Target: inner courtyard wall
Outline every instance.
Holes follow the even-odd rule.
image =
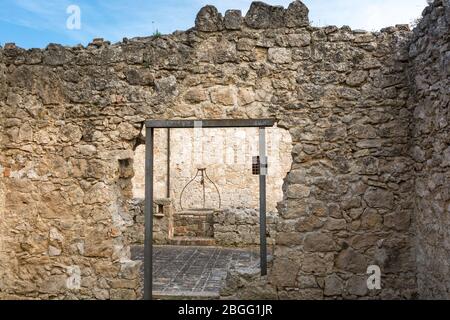
[[[217,185],[220,195],[222,208],[236,207],[251,208],[259,208],[259,176],[252,174],[252,157],[258,155],[259,134],[257,128],[232,128],[230,129],[171,129],[170,185],[170,195],[177,210],[181,210],[181,205],[186,209],[202,208],[203,204],[202,189],[199,176],[188,186],[183,194],[182,204],[180,204],[181,193],[183,189],[197,173],[197,168],[207,168],[206,172],[210,179]],[[278,128],[266,128],[266,147],[269,165],[267,179],[267,210],[276,212],[277,203],[283,200],[282,186],[287,173],[290,169],[292,161],[292,140],[288,131]],[[165,198],[167,194],[167,142],[167,129],[155,130],[155,166],[154,193],[156,198]],[[134,158],[133,196],[137,198],[144,198],[145,190],[145,146],[141,145],[136,150]],[[206,195],[206,208],[218,209],[219,203],[219,197],[212,183],[207,180],[205,185]]]
[[[286,9],[255,2],[244,18],[239,11],[228,11],[224,17],[209,5],[200,11],[194,29],[169,35],[130,39],[114,44],[98,39],[86,47],[68,47],[52,44],[45,49],[24,50],[10,43],[0,50],[0,169],[0,210],[4,214],[0,226],[2,242],[0,254],[0,298],[28,299],[135,299],[141,296],[139,262],[130,260],[130,246],[123,232],[134,223],[126,203],[133,198],[132,184],[134,151],[141,142],[143,121],[151,119],[274,118],[292,137],[292,163],[283,186],[283,201],[278,207],[280,218],[277,228],[274,256],[268,276],[258,280],[262,287],[240,288],[241,294],[251,298],[268,296],[283,299],[413,298],[417,296],[415,238],[414,160],[410,156],[412,109],[407,105],[411,87],[407,76],[410,63],[409,46],[413,33],[403,24],[373,33],[330,26],[321,28],[309,26],[307,6],[296,0]],[[368,291],[366,270],[369,265],[381,266],[383,290]],[[443,10],[448,23],[448,1],[437,0],[432,8],[438,12]],[[421,280],[424,287],[430,282]]]

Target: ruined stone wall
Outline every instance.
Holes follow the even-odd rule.
[[[4,170],[0,169],[0,279],[4,278],[3,277],[3,273],[7,270],[6,264],[7,266],[8,257],[5,253],[4,244],[4,237],[5,231],[7,227],[5,223],[5,187],[3,183],[3,171]],[[1,279],[0,281],[0,288],[4,287]]]
[[[6,265],[7,263],[8,257],[5,253],[4,244],[4,239],[5,231],[7,227],[5,223],[5,195],[6,189],[4,183],[4,176],[6,175],[6,171],[2,165],[3,161],[2,161],[4,149],[3,147],[4,143],[4,124],[3,117],[0,117],[0,292],[4,286],[2,282],[3,274],[7,269]],[[6,80],[5,76],[6,68],[4,64],[0,61],[0,101],[4,99],[6,92]],[[0,102],[0,115],[3,114],[3,106]]]
[[[171,147],[170,174],[171,196],[177,209],[180,210],[180,196],[183,189],[197,172],[197,168],[207,168],[207,174],[219,189],[222,207],[240,206],[256,209],[259,205],[259,177],[252,174],[252,157],[258,154],[259,133],[257,128],[223,128],[221,129],[171,129]],[[288,131],[278,128],[268,128],[266,133],[267,151],[269,165],[267,183],[267,209],[275,211],[278,202],[283,199],[282,185],[286,174],[290,169],[292,158],[291,154],[292,146],[291,136]],[[167,187],[167,176],[165,168],[167,164],[167,130],[155,130],[155,167],[159,168],[154,173],[155,197],[166,197]],[[133,195],[137,198],[143,198],[145,190],[145,146],[139,146],[134,157],[135,175],[133,179]],[[183,195],[183,209],[202,208],[202,193],[199,176],[185,191]],[[207,208],[218,208],[219,200],[217,193],[212,183],[207,182],[206,204]],[[227,91],[226,99],[222,97],[228,103],[234,103],[232,99],[232,92]],[[213,89],[210,94],[215,97]]]
[[[224,210],[218,210],[214,212],[213,222],[214,228],[214,235],[215,243],[220,246],[246,247],[259,245],[260,241],[259,211],[257,209],[232,207]],[[275,245],[275,241],[277,228],[277,224],[279,217],[277,212],[267,212],[267,244],[271,246]]]
[[[278,289],[278,294],[281,299],[328,298],[356,298],[364,296],[383,298],[412,298],[416,291],[414,261],[411,248],[412,186],[410,167],[412,163],[408,156],[408,128],[410,116],[405,101],[408,91],[405,75],[408,58],[405,48],[410,33],[401,27],[384,29],[378,34],[351,32],[346,28],[339,30],[327,28],[312,33],[312,61],[318,47],[329,53],[319,54],[318,61],[300,70],[298,100],[295,113],[299,118],[289,121],[294,143],[294,163],[285,187],[287,200],[280,213],[285,220],[280,223],[273,267],[269,279]],[[383,276],[383,290],[368,292],[366,270],[369,265],[380,265]],[[307,84],[305,77],[310,72]]]
[[[157,245],[164,245],[169,244],[174,235],[174,210],[172,200],[163,198],[161,199],[154,199],[154,205],[153,210],[154,214],[153,221],[153,243]],[[130,219],[122,232],[125,238],[126,243],[130,245],[140,246],[144,245],[145,239],[145,199],[133,199],[128,202],[128,208]]]
[[[410,105],[414,117],[411,129],[412,138],[411,155],[415,161],[416,221],[416,260],[418,271],[418,286],[420,297],[425,298],[446,299],[450,298],[450,190],[450,47],[450,1],[437,0],[424,11],[422,20],[414,31],[414,36],[410,47],[412,92]]]
[[[275,118],[281,127],[290,131],[293,143],[293,164],[284,185],[273,264],[266,282],[281,299],[302,298],[413,297],[416,290],[414,261],[410,223],[414,201],[408,133],[411,113],[406,104],[409,89],[405,73],[408,63],[407,46],[411,33],[405,26],[391,27],[375,33],[333,27],[315,28],[308,24],[308,9],[297,0],[286,9],[255,2],[244,19],[238,11],[228,11],[224,18],[212,7],[205,7],[198,15],[195,29],[170,35],[128,40],[112,45],[99,39],[86,48],[50,45],[44,50],[25,50],[9,45],[0,50],[0,102],[3,140],[0,164],[7,173],[3,179],[6,194],[0,291],[0,298],[60,298],[135,299],[138,292],[138,263],[130,261],[129,242],[123,234],[131,217],[126,204],[132,197],[133,159],[144,119]],[[372,264],[380,265],[383,275],[383,291],[367,292],[365,270]],[[214,99],[206,93],[214,89],[233,98],[233,106]]]

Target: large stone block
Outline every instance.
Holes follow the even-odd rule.
[[[287,195],[289,199],[302,199],[306,198],[310,195],[311,191],[309,187],[304,185],[292,185],[288,187]]]
[[[301,269],[303,272],[308,273],[319,275],[324,275],[332,271],[333,267],[334,253],[307,253],[302,256],[301,262]]]
[[[346,285],[346,289],[349,294],[359,296],[363,296],[367,295],[368,291],[367,282],[367,277],[363,276],[353,276],[347,281]]]
[[[283,287],[295,287],[296,282],[297,274],[299,270],[299,266],[290,259],[281,258],[277,258],[274,262],[273,267],[269,276],[272,283],[278,286]]]
[[[364,195],[364,199],[369,207],[373,208],[377,208],[392,209],[394,206],[394,196],[392,192],[384,189],[371,187],[371,188],[367,189],[367,190]]]
[[[240,30],[243,22],[242,12],[239,10],[227,10],[225,14],[224,21],[224,27],[229,30]]]
[[[338,247],[331,234],[326,233],[322,232],[312,232],[314,233],[309,233],[305,235],[304,244],[304,250],[311,252],[329,252],[338,250]]]
[[[192,103],[199,103],[207,100],[208,99],[208,95],[205,89],[204,89],[200,87],[196,87],[189,90],[188,90],[184,96],[184,98],[187,102]]]
[[[335,275],[330,275],[325,278],[325,282],[324,293],[325,296],[338,296],[342,295],[344,288],[344,282],[339,276]]]
[[[379,230],[382,226],[383,222],[383,218],[382,215],[378,214],[377,210],[369,208],[367,208],[362,215],[361,220],[361,227],[365,229],[375,230]]]
[[[349,248],[340,252],[336,259],[336,267],[342,270],[350,272],[358,273],[362,273],[366,271],[368,266],[365,256],[356,251],[351,248]]]
[[[327,230],[334,231],[345,230],[347,226],[347,223],[345,219],[340,219],[328,218],[326,223],[325,224],[324,228]]]
[[[368,72],[366,71],[353,71],[347,76],[347,80],[346,83],[350,86],[355,87],[363,84],[366,80],[368,76]]]
[[[301,217],[297,222],[296,226],[296,230],[299,232],[310,232],[321,228],[325,223],[324,219],[319,218],[315,216],[310,216],[306,217]]]
[[[305,27],[309,25],[309,10],[305,4],[302,1],[296,0],[291,3],[286,11],[285,16],[285,25],[290,28],[301,27]]]
[[[56,44],[49,44],[44,52],[43,57],[43,62],[48,65],[53,66],[59,66],[64,65],[64,64],[69,62],[72,57],[72,53],[68,50],[65,49],[62,45]]]
[[[84,203],[89,204],[96,204],[109,203],[111,200],[112,194],[111,196],[111,191],[110,187],[105,184],[101,182],[99,182],[90,188],[85,194],[84,199]]]
[[[311,41],[311,37],[310,33],[306,32],[302,33],[294,34],[289,34],[287,37],[287,41],[290,46],[293,47],[305,47],[310,45]]]
[[[301,289],[311,289],[315,288],[318,289],[319,287],[315,276],[311,275],[299,274],[299,276],[297,278],[298,287]]]
[[[211,5],[207,5],[200,10],[196,18],[195,23],[196,29],[200,31],[209,32],[214,32],[223,30],[224,27],[222,14],[218,12],[217,8]]]
[[[303,243],[303,239],[302,235],[297,232],[278,232],[277,235],[276,239],[276,243],[279,245],[292,246],[300,245]]]
[[[67,290],[66,283],[67,277],[64,275],[56,275],[49,277],[39,285],[39,290],[41,293],[48,294],[60,294],[66,291]]]
[[[231,87],[216,87],[211,90],[211,98],[212,102],[218,104],[226,106],[233,106],[237,101],[237,93],[235,89]]]
[[[292,63],[292,54],[290,50],[286,48],[269,48],[268,55],[268,60],[273,63],[280,64]]]
[[[384,216],[384,225],[390,228],[400,231],[404,231],[409,229],[411,222],[411,216],[410,212],[404,211],[400,211],[402,212],[395,212]]]

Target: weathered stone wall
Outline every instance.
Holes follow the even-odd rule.
[[[215,211],[213,220],[214,226],[214,238],[217,245],[222,246],[246,247],[259,245],[260,241],[259,211],[257,209],[233,207]],[[275,242],[277,227],[279,216],[277,212],[267,212],[267,244],[274,246]]]
[[[258,210],[251,208],[229,208],[220,210],[192,211],[174,212],[173,202],[169,199],[155,199],[154,209],[153,232],[153,243],[161,245],[177,243],[173,237],[211,238],[213,245],[228,247],[249,247],[259,245],[259,217]],[[129,214],[130,218],[127,223],[125,231],[123,233],[129,245],[144,245],[144,199],[134,199],[129,201]],[[277,212],[267,212],[267,243],[272,246],[275,245],[275,239],[279,217]]]
[[[185,186],[194,176],[199,168],[207,168],[207,174],[217,186],[220,192],[222,207],[238,206],[258,208],[259,204],[259,177],[252,174],[252,157],[258,154],[259,137],[257,128],[231,128],[227,129],[171,129],[170,196],[174,201],[175,207],[180,211],[180,198],[181,192]],[[268,128],[266,133],[268,159],[269,163],[267,183],[267,209],[275,211],[277,203],[283,199],[282,185],[285,177],[291,166],[292,160],[291,152],[292,146],[291,136],[288,131],[278,128]],[[155,167],[161,169],[155,170],[154,184],[156,197],[165,197],[167,192],[167,173],[164,169],[167,165],[167,130],[155,130]],[[145,146],[140,146],[137,150],[134,159],[133,193],[135,197],[140,198],[144,197],[145,185]],[[202,193],[199,176],[185,191],[183,195],[183,209],[202,208]],[[206,207],[211,208],[217,208],[219,204],[217,192],[212,184],[208,181],[206,185]],[[226,95],[221,99],[226,99],[227,103],[235,103],[231,91],[226,91]],[[215,98],[213,88],[208,94]]]
[[[213,218],[214,210],[202,211],[196,210],[198,211],[188,211],[178,212],[174,217],[174,237],[189,237],[210,238],[214,238]]]
[[[174,207],[171,200],[162,198],[163,199],[155,199],[153,208],[154,212],[153,225],[153,243],[160,245],[168,244],[174,235]],[[133,199],[128,202],[128,211],[130,219],[126,225],[126,228],[123,232],[127,244],[132,245],[144,245],[145,235],[145,199]]]
[[[409,65],[408,46],[412,33],[404,26],[391,27],[375,33],[333,27],[317,28],[309,26],[306,7],[298,0],[285,9],[254,2],[245,18],[236,11],[228,11],[224,18],[211,6],[204,7],[197,17],[195,29],[164,36],[126,40],[114,45],[98,40],[85,48],[50,45],[44,50],[25,50],[9,45],[0,50],[1,165],[4,169],[5,211],[2,234],[4,240],[1,255],[0,298],[136,298],[139,264],[130,261],[129,243],[125,234],[129,217],[127,203],[132,197],[133,158],[144,120],[186,118],[276,118],[280,127],[289,130],[293,143],[293,164],[284,185],[273,264],[263,287],[270,287],[278,298],[410,298],[415,296],[417,286],[411,222],[415,199],[409,133],[412,114],[407,102],[410,87],[405,74]],[[373,264],[380,265],[383,274],[381,291],[366,291],[366,268]],[[232,106],[205,93],[212,90],[234,98]]]
[[[0,279],[2,279],[3,277],[3,272],[5,272],[1,270],[6,270],[6,265],[8,257],[4,252],[4,237],[5,231],[7,227],[5,223],[5,187],[3,181],[3,177],[5,173],[3,168],[0,164]],[[0,147],[2,144],[2,140],[3,136],[2,134],[3,130],[2,125],[2,121],[0,118]],[[4,287],[3,286],[0,280],[0,288]]]
[[[421,298],[450,299],[450,180],[450,36],[450,1],[435,0],[432,5],[425,9],[422,20],[414,31],[413,39],[410,47],[412,92],[410,105],[413,116],[412,127],[412,140],[411,155],[415,162],[415,167],[416,211],[416,254],[418,290]]]
[[[5,235],[5,231],[7,227],[5,221],[5,196],[6,188],[4,184],[4,177],[6,173],[4,168],[2,165],[4,162],[3,156],[5,143],[4,138],[4,117],[0,117],[0,293],[4,286],[2,282],[4,272],[7,270],[7,265],[8,257],[5,253],[4,244]],[[6,79],[5,75],[6,71],[6,67],[3,61],[0,61],[0,101],[4,101],[6,94]],[[0,115],[2,115],[4,111],[4,104],[0,102]]]

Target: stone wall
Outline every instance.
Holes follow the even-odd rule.
[[[180,210],[180,198],[181,192],[185,186],[194,176],[199,168],[206,167],[208,175],[217,186],[220,193],[222,207],[238,206],[258,208],[259,202],[259,177],[252,174],[252,157],[258,154],[259,137],[257,128],[230,128],[226,129],[171,129],[171,138],[170,182],[171,190],[170,196],[174,201],[176,209]],[[282,185],[286,174],[290,169],[292,158],[291,154],[292,146],[291,136],[288,131],[278,128],[268,128],[266,133],[268,159],[269,165],[267,183],[267,209],[274,211],[278,202],[283,199]],[[167,165],[167,130],[155,130],[155,167],[161,169],[155,170],[154,184],[156,197],[166,197],[167,189],[167,175],[165,169]],[[145,175],[145,146],[139,146],[136,151],[134,162],[133,195],[138,198],[144,197]],[[202,207],[202,190],[197,177],[196,182],[188,187],[183,195],[183,206],[185,210]],[[217,208],[219,204],[217,192],[212,184],[208,182],[206,186],[206,207],[211,208]],[[213,87],[207,94],[217,98]],[[232,96],[224,95],[232,102]]]
[[[203,211],[198,210],[196,211],[188,211],[178,212],[174,217],[174,237],[187,237],[210,238],[214,238],[215,234],[214,231],[213,216],[214,212],[213,210]]]
[[[5,204],[5,199],[6,187],[4,183],[5,177],[7,174],[3,166],[4,162],[4,158],[3,154],[4,148],[2,147],[5,143],[4,138],[4,118],[0,117],[0,292],[4,286],[1,279],[3,279],[5,270],[7,270],[8,256],[5,252],[4,241],[5,243],[5,237],[7,226],[5,222],[6,213]],[[6,93],[6,79],[5,74],[7,69],[3,61],[0,60],[0,101],[4,100]],[[4,104],[0,102],[0,115],[4,113]]]
[[[7,257],[5,254],[1,254],[4,252],[4,238],[3,236],[5,231],[4,231],[7,227],[5,224],[5,187],[3,183],[3,176],[4,172],[2,167],[0,165],[0,270],[5,270],[5,265],[7,261]],[[2,271],[0,271],[0,280],[2,277]],[[2,287],[1,283],[0,285],[0,289]],[[1,126],[0,128],[0,133],[1,131]],[[1,140],[0,143],[1,145]]]
[[[418,288],[421,298],[446,299],[450,298],[450,178],[450,66],[450,1],[435,0],[432,5],[425,9],[422,20],[414,31],[413,39],[410,47],[412,92],[410,104],[413,116],[412,127],[412,139],[411,156],[415,160],[416,218],[416,260],[418,271]]]
[[[414,176],[409,127],[413,118],[408,102],[410,87],[406,75],[410,64],[408,50],[412,34],[406,26],[390,27],[376,33],[334,27],[314,28],[308,24],[308,9],[298,0],[285,9],[254,2],[245,18],[237,11],[228,11],[224,17],[209,5],[200,11],[194,29],[165,36],[130,39],[113,45],[98,39],[87,47],[64,47],[52,44],[45,49],[24,50],[10,44],[0,49],[0,163],[3,173],[5,208],[2,224],[3,249],[0,253],[0,298],[62,298],[136,299],[139,264],[130,260],[129,240],[125,234],[130,215],[127,203],[132,197],[133,158],[136,147],[143,140],[140,133],[145,119],[256,118],[275,118],[279,127],[289,130],[293,144],[293,162],[284,184],[273,264],[263,284],[282,299],[329,298],[411,298],[416,296],[416,264],[413,248]],[[366,285],[366,268],[374,263],[382,268],[382,290],[368,292]],[[209,92],[231,97],[233,105],[214,98]],[[431,281],[421,277],[422,293]],[[431,254],[430,245],[423,245],[425,257]],[[431,194],[421,204],[433,206]],[[433,265],[421,263],[420,271]],[[423,210],[430,217],[434,213]]]
[[[178,237],[186,237],[193,238],[191,242],[195,244],[195,238],[211,238],[211,243],[217,246],[230,247],[250,247],[259,245],[259,214],[257,210],[252,208],[230,208],[219,210],[191,211],[175,212],[172,199],[155,199],[154,203],[153,238],[153,243],[158,245],[175,244]],[[129,201],[129,217],[124,234],[128,244],[133,245],[144,245],[144,199],[134,199]],[[271,246],[275,245],[275,238],[277,230],[277,224],[279,217],[276,212],[267,212],[267,243]]]
[[[171,200],[162,198],[163,199],[155,199],[153,208],[154,212],[153,225],[153,243],[158,245],[169,244],[169,240],[173,238],[174,234],[174,207]],[[129,245],[144,245],[145,233],[145,199],[134,199],[129,201],[128,207],[129,219],[124,234],[126,241]]]
[[[252,208],[241,208],[236,207],[215,211],[213,220],[214,224],[214,238],[217,245],[222,246],[247,247],[259,245],[260,239],[259,211]],[[275,245],[276,232],[278,219],[279,217],[277,213],[267,212],[267,244],[272,246]]]

